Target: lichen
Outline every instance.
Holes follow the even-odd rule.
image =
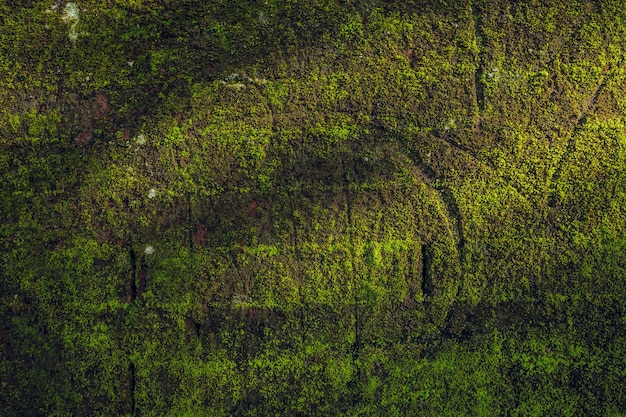
[[[78,38],[77,29],[78,24],[80,21],[80,14],[78,6],[74,2],[70,2],[65,5],[61,17],[64,22],[70,26],[68,34],[68,38],[74,43]]]
[[[314,1],[292,2],[87,1],[63,4],[37,0],[0,6],[0,342],[1,415],[616,415],[626,413],[623,374],[626,287],[625,98],[626,10],[620,1],[469,2]]]

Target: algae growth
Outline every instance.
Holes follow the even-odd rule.
[[[0,2],[0,338],[0,415],[286,415],[451,415],[625,415],[626,183],[626,10],[621,2],[407,1],[197,2],[180,0],[42,1],[16,2]]]

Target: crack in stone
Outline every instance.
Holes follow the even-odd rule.
[[[450,231],[456,243],[457,254],[459,265],[459,272],[458,277],[460,283],[463,279],[466,253],[465,248],[466,241],[463,226],[463,219],[455,196],[450,188],[445,186],[439,186],[436,182],[436,176],[428,166],[418,161],[414,161],[413,165],[419,177],[423,179],[425,184],[434,192],[444,208],[444,217],[450,227]],[[436,278],[430,275],[430,244],[426,244],[421,247],[422,265],[422,293],[425,295],[432,295],[436,287]],[[445,323],[453,310],[454,301],[445,312]],[[461,286],[460,284],[457,288],[457,297]],[[426,339],[420,341],[424,343]]]

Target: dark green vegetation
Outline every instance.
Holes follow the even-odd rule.
[[[65,3],[1,0],[0,13],[0,415],[273,416],[402,416],[407,415],[626,416],[626,8],[620,0],[564,2],[448,1],[250,1],[119,0],[78,2],[80,21],[62,20]]]

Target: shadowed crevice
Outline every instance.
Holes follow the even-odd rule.
[[[444,217],[450,228],[449,230],[456,244],[457,255],[459,264],[459,275],[458,277],[462,283],[464,271],[466,254],[465,246],[466,242],[464,227],[463,216],[459,207],[455,196],[451,188],[441,184],[437,181],[437,176],[430,167],[414,155],[412,159],[413,163],[418,175],[430,189],[434,192],[437,197],[438,201],[442,204]],[[432,296],[437,288],[437,277],[432,275],[432,266],[433,258],[431,244],[424,244],[421,248],[421,256],[422,294],[427,297]],[[446,320],[448,320],[451,310],[446,311]],[[465,152],[470,155],[471,153]]]

